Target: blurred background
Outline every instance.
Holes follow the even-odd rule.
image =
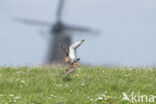
[[[70,34],[73,43],[74,42],[81,39],[85,39],[84,44],[79,48],[77,52],[77,56],[81,58],[81,62],[85,64],[96,65],[109,65],[132,66],[156,66],[156,6],[156,0],[65,0],[64,7],[62,13],[62,21],[67,24],[91,28],[100,31],[99,35],[94,33],[94,34],[85,32],[81,33],[77,33],[77,32]],[[48,35],[52,26],[56,21],[56,13],[58,6],[59,0],[0,0],[0,61],[0,65],[15,65],[15,66],[28,64],[35,65],[43,64],[45,60],[49,46],[51,35]],[[41,21],[45,21],[51,25],[48,26],[36,26],[25,24],[15,21],[15,17],[19,17],[29,19]]]

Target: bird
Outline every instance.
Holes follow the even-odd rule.
[[[60,42],[59,45],[62,49],[65,54],[65,58],[64,59],[66,64],[67,62],[68,66],[68,67],[64,73],[66,75],[67,75],[73,72],[79,64],[78,65],[78,60],[79,62],[80,58],[76,58],[76,49],[84,42],[84,38],[83,40],[78,41],[72,44],[67,48],[69,49],[65,49],[65,48]]]

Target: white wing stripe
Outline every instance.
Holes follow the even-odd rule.
[[[79,40],[81,41],[76,42],[71,45],[70,44],[69,51],[69,56],[72,60],[76,58],[75,53],[76,49],[85,41],[83,40]]]

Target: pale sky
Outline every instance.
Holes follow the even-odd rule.
[[[100,30],[101,34],[97,35],[83,34],[72,34],[73,40],[74,41],[82,39],[86,40],[83,45],[79,48],[77,52],[77,56],[81,58],[81,62],[86,64],[97,65],[104,65],[139,66],[156,66],[156,7],[156,0],[84,0],[66,0],[65,7],[63,14],[63,19],[65,23],[69,24],[78,25]],[[39,31],[45,31],[47,34],[50,28],[51,27],[36,27],[28,25],[17,23],[13,21],[13,17],[22,17],[30,19],[35,19],[39,20],[48,21],[52,24],[55,20],[55,14],[58,0],[1,0],[0,3],[0,53],[0,65],[23,65],[30,64],[34,65],[43,63],[45,58],[48,47],[48,35],[43,35],[39,34]]]

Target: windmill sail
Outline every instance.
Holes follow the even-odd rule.
[[[26,24],[37,26],[50,26],[52,24],[48,23],[50,22],[37,20],[31,19],[27,19],[20,17],[16,17],[12,20]]]
[[[64,0],[60,0],[58,6],[57,12],[56,13],[56,17],[57,21],[61,21],[62,14],[64,5]]]

